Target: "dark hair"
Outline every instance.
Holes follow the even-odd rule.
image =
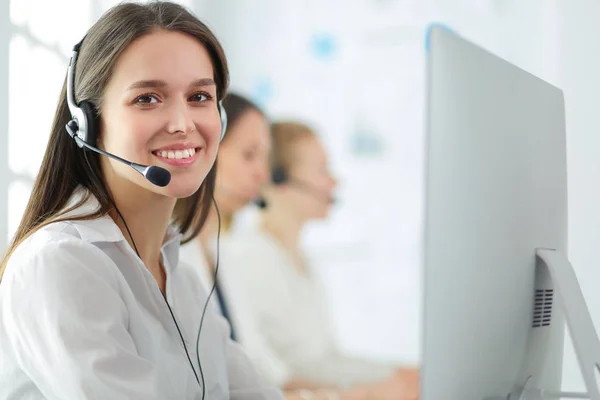
[[[123,3],[111,8],[89,29],[79,53],[75,77],[75,102],[90,101],[101,117],[104,91],[110,79],[115,63],[119,56],[134,40],[158,30],[180,32],[195,38],[206,48],[212,61],[218,98],[223,99],[227,88],[229,79],[227,63],[222,47],[210,29],[181,5],[164,1],[155,1],[145,4]],[[107,214],[113,207],[110,193],[103,183],[103,176],[97,154],[90,152],[86,154],[65,131],[65,125],[71,118],[66,99],[66,80],[60,96],[45,154],[28,203],[19,226],[0,267],[0,278],[11,254],[20,243],[35,231],[51,222],[75,218],[62,215],[80,206],[92,195],[98,199],[99,209],[91,214],[75,217],[79,219],[94,219]],[[214,165],[196,194],[184,200],[173,214],[173,220],[183,234],[197,235],[206,220],[211,206],[216,174]],[[81,201],[68,210],[64,208],[78,186],[86,187],[87,193]]]
[[[228,132],[235,125],[236,125],[242,116],[247,112],[253,110],[258,112],[262,115],[265,116],[264,112],[254,103],[247,98],[235,93],[231,92],[226,95],[223,101],[223,106],[227,114],[228,122]],[[227,133],[223,140],[227,140]]]

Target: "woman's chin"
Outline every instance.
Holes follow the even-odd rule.
[[[318,212],[317,215],[315,219],[322,220],[327,219],[330,215],[330,208],[328,207],[325,209],[319,210],[319,214]]]
[[[201,184],[189,184],[192,182],[182,182],[172,181],[165,187],[161,190],[164,195],[170,197],[180,199],[190,197],[200,189]]]

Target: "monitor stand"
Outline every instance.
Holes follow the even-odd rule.
[[[543,329],[537,331],[533,329],[529,341],[529,351],[525,359],[522,375],[525,379],[522,387],[516,387],[506,400],[582,399],[600,400],[600,343],[575,273],[568,259],[558,251],[547,249],[536,249],[536,300],[534,306],[535,312],[533,323],[534,327],[550,323],[550,317],[545,318],[546,309],[552,306],[552,296],[556,292],[558,302],[561,304],[583,378],[588,393],[563,392],[546,390],[539,388],[534,383],[536,377],[531,374],[543,366],[544,354],[544,342],[548,340],[547,330]],[[550,284],[551,289],[540,288],[540,284]]]

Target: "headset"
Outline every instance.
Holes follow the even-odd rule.
[[[94,105],[88,101],[75,102],[75,96],[74,83],[78,54],[85,37],[73,47],[72,54],[69,64],[67,79],[67,102],[69,110],[71,114],[71,119],[66,125],[66,129],[69,134],[75,141],[80,148],[84,147],[95,152],[123,163],[133,168],[152,183],[160,187],[167,186],[171,178],[170,172],[165,169],[157,166],[148,166],[132,162],[100,149],[96,147],[99,128],[98,114]],[[227,129],[227,114],[220,100],[218,106],[221,123],[220,141],[222,141]]]
[[[295,187],[303,191],[311,196],[321,202],[325,202],[333,205],[336,201],[334,198],[326,198],[320,193],[313,186],[306,182],[291,178],[283,167],[279,166],[275,166],[272,170],[271,175],[271,183],[277,186],[287,184]],[[268,206],[268,202],[261,196],[253,202],[261,209],[266,209]]]
[[[74,82],[78,55],[85,37],[73,47],[72,53],[69,63],[67,75],[67,103],[72,119],[64,126],[67,132],[80,148],[84,149],[84,154],[87,164],[94,176],[98,178],[90,164],[85,150],[90,150],[123,163],[133,168],[153,184],[160,187],[165,187],[170,183],[171,175],[168,170],[154,165],[149,166],[132,162],[100,149],[96,147],[99,128],[98,114],[94,105],[88,101],[75,102]],[[212,290],[209,293],[203,309],[196,341],[196,355],[200,374],[199,378],[191,359],[183,336],[170,305],[163,294],[163,297],[178,332],[188,360],[198,384],[202,388],[202,400],[206,397],[205,382],[199,355],[199,341],[206,310],[216,286],[216,278],[219,266],[218,256],[221,225],[221,219],[217,204],[213,195],[212,199],[217,211],[218,221],[217,244],[217,257],[215,271],[215,278]],[[218,106],[221,123],[220,142],[224,138],[227,127],[227,114],[220,100]],[[134,240],[125,220],[113,201],[113,206],[123,222],[131,240],[135,251],[141,260],[141,257]]]

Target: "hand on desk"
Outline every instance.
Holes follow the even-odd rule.
[[[382,382],[365,385],[352,389],[341,396],[342,400],[419,400],[420,396],[420,370],[415,368],[403,368],[398,370],[389,379]]]
[[[380,382],[362,385],[348,390],[340,390],[332,387],[327,388],[299,380],[293,382],[286,385],[285,396],[286,400],[304,400],[309,398],[312,400],[331,400],[335,399],[344,400],[419,400],[420,396],[420,370],[416,368],[400,368],[389,379]]]
[[[420,397],[420,369],[416,368],[403,368],[398,370],[392,378],[398,391],[397,393],[401,394],[399,398],[409,400],[418,400]]]

